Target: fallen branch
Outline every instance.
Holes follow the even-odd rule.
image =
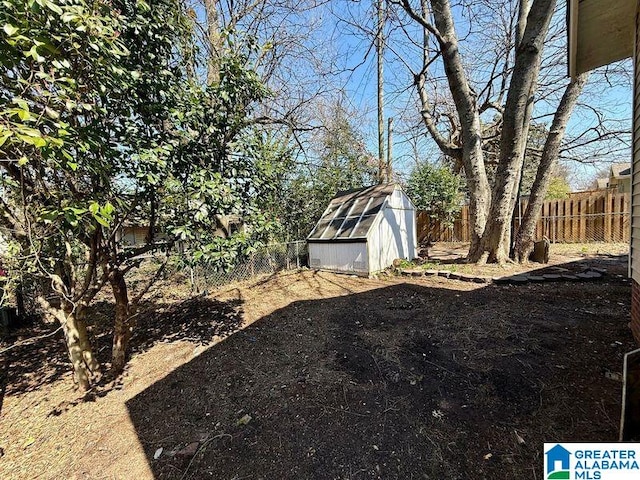
[[[0,349],[0,354],[6,353],[6,352],[18,347],[31,344],[43,339],[50,337],[54,335],[64,327],[61,326],[54,331],[44,335],[37,337],[30,338],[23,341],[10,346],[1,350]]]
[[[192,464],[199,453],[203,450],[205,446],[213,440],[220,438],[227,437],[232,438],[232,435],[224,433],[222,434],[216,435],[204,441],[199,447],[195,454],[194,454],[182,475],[180,480],[184,480]]]

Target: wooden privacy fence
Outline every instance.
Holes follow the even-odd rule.
[[[609,190],[594,191],[573,193],[566,199],[544,201],[541,216],[536,225],[535,238],[540,240],[544,235],[553,243],[586,243],[591,242],[626,243],[630,241],[630,197],[628,193],[619,193]],[[430,219],[425,211],[418,212],[417,221],[418,241],[422,242],[429,238],[434,242],[470,242],[469,206],[463,206],[459,215],[452,226],[446,226],[435,220]],[[513,223],[514,228],[518,228],[528,202],[528,197],[522,197],[517,205]]]
[[[418,211],[417,216],[417,234],[418,242],[421,243],[429,239],[433,242],[466,242],[470,241],[469,205],[464,205],[455,221],[452,226],[445,225],[437,220],[431,219],[426,211]]]

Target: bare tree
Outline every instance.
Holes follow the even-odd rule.
[[[203,58],[199,62],[207,65],[206,83],[210,84],[218,79],[217,66],[226,49],[243,48],[243,53],[247,53],[245,46],[249,43],[255,47],[247,59],[248,66],[257,72],[271,93],[260,103],[253,106],[247,121],[280,130],[282,134],[291,136],[301,148],[305,142],[301,135],[318,127],[315,112],[316,102],[329,99],[334,89],[331,73],[335,67],[335,50],[332,44],[332,39],[322,36],[319,28],[322,23],[322,9],[326,2],[319,0],[238,0],[191,0],[196,30],[199,34]],[[194,14],[203,11],[203,15]]]
[[[528,261],[529,256],[533,249],[535,227],[541,215],[541,208],[548,188],[551,182],[553,173],[559,156],[560,149],[569,118],[580,94],[588,79],[588,74],[583,74],[572,80],[567,87],[556,112],[542,152],[539,166],[526,209],[518,232],[515,241],[515,256],[517,261],[522,262]]]
[[[550,133],[542,152],[538,152],[542,159],[532,193],[536,199],[543,199],[555,164],[562,150],[566,128],[577,99],[586,82],[586,77],[567,83],[558,72],[560,48],[545,50],[548,44],[557,45],[563,37],[563,29],[558,21],[553,22],[556,5],[555,0],[547,0],[458,3],[454,5],[448,0],[390,0],[406,13],[405,30],[417,26],[423,31],[421,64],[411,66],[414,87],[417,93],[423,125],[444,156],[449,157],[465,174],[469,197],[472,236],[468,259],[474,262],[504,262],[508,260],[511,243],[511,220],[518,196],[525,155],[528,151],[529,128],[536,106],[540,104],[539,114],[553,117]],[[532,234],[525,228],[518,238],[516,258],[526,260]],[[437,96],[442,81],[446,83],[451,100],[443,102]],[[495,159],[490,156],[485,146],[498,140],[499,148]],[[525,219],[528,226],[538,213],[532,204],[532,213]],[[489,165],[495,168],[495,178],[490,183],[487,170]],[[559,93],[562,97],[561,103],[552,105]],[[461,23],[464,34],[458,33],[456,23]],[[459,9],[455,16],[453,8]]]

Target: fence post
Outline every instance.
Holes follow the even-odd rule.
[[[298,269],[300,268],[300,264],[299,249],[299,241],[297,241],[295,242],[296,250],[296,265]]]
[[[609,189],[607,189],[605,196],[603,212],[604,222],[603,220],[604,226],[604,242],[611,242],[611,221],[610,223],[611,210],[610,206],[611,202],[611,194]]]
[[[195,283],[195,276],[193,266],[189,266],[190,274],[191,288],[194,292],[198,293],[197,290]]]
[[[286,270],[290,270],[291,268],[291,260],[289,255],[290,251],[290,245],[291,244],[287,243],[285,245],[285,250]]]
[[[557,208],[558,219],[556,231],[556,242],[563,242],[566,228],[565,204],[564,200],[558,200],[557,203],[558,207]]]
[[[579,216],[580,214],[579,221],[579,227],[578,242],[588,242],[587,235],[588,209],[587,206],[588,201],[585,199],[581,199],[580,201]]]
[[[623,242],[628,243],[630,240],[631,231],[630,224],[631,210],[630,195],[625,195],[624,199],[623,208],[624,215],[623,216]]]

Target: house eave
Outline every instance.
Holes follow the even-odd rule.
[[[619,0],[614,3],[598,0],[568,0],[567,18],[569,51],[569,74],[572,78],[591,70],[632,56],[635,32],[636,0]]]

